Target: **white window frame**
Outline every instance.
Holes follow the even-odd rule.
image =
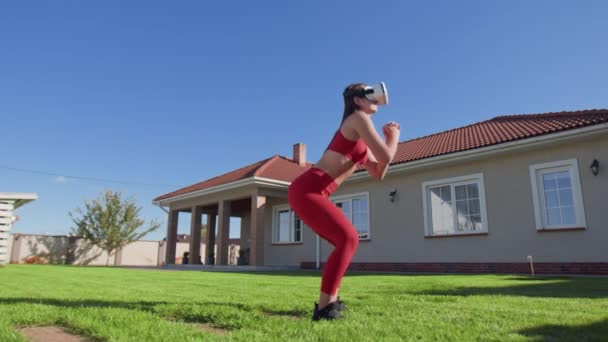
[[[586,223],[584,206],[581,188],[579,171],[577,159],[569,159],[565,160],[538,164],[534,164],[529,166],[532,191],[532,196],[534,208],[536,228],[538,230],[553,229],[586,228]],[[544,192],[544,186],[540,178],[545,173],[559,172],[560,171],[568,171],[570,175],[574,209],[575,207],[576,223],[568,225],[548,225],[546,218],[546,210]]]
[[[423,182],[422,185],[423,205],[424,225],[424,230],[425,236],[449,236],[460,235],[483,234],[488,233],[487,210],[486,203],[484,179],[483,173],[478,173],[474,174],[437,180]],[[432,229],[431,220],[432,216],[430,211],[432,208],[429,202],[430,200],[429,192],[431,187],[450,185],[451,189],[451,192],[455,185],[469,184],[474,182],[478,184],[479,199],[480,203],[481,226],[481,230],[476,231],[458,232],[439,234],[435,234]],[[452,199],[454,210],[456,212],[455,208],[456,202],[454,196]]]
[[[304,223],[300,218],[300,230],[300,241],[295,241],[295,233],[295,219],[296,215],[294,211],[290,208],[288,204],[281,205],[277,205],[273,207],[272,230],[272,244],[299,244],[303,243]],[[290,237],[290,241],[277,241],[277,235],[279,227],[278,216],[279,212],[289,210],[290,220],[290,227],[289,231],[291,236]]]
[[[369,192],[359,192],[361,193],[343,194],[345,195],[333,196],[329,198],[334,204],[337,202],[343,202],[350,199],[351,205],[351,217],[348,218],[352,224],[353,220],[352,216],[353,214],[352,205],[352,200],[354,199],[365,198],[367,203],[367,211],[368,215],[367,220],[368,233],[366,238],[361,238],[359,235],[359,241],[367,241],[371,240],[371,218],[370,220],[371,214],[370,209]]]

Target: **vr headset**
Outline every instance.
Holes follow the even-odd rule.
[[[388,104],[388,95],[386,86],[384,82],[379,83],[366,86],[361,92],[354,95],[356,96],[365,97],[369,100],[374,102],[380,105],[384,105]]]

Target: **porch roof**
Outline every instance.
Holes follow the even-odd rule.
[[[0,202],[7,203],[11,203],[15,209],[26,204],[30,202],[38,199],[38,195],[35,193],[0,193]]]
[[[202,190],[209,188],[250,178],[264,178],[279,181],[290,182],[313,165],[310,163],[306,163],[306,166],[300,166],[292,159],[278,155],[272,157],[246,166],[219,176],[197,183],[158,197],[154,199],[154,202],[192,192]]]

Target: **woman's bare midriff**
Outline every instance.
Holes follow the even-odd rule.
[[[322,170],[332,177],[337,185],[339,185],[346,179],[353,174],[356,169],[356,166],[354,162],[343,155],[337,152],[330,150],[326,150],[323,154],[320,160],[312,166]]]

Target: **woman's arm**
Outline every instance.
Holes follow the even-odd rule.
[[[383,140],[377,132],[371,120],[368,115],[364,113],[356,112],[349,117],[349,126],[356,130],[360,138],[362,138],[368,147],[368,155],[372,154],[377,164],[380,164],[374,168],[380,174],[386,173],[386,170],[381,170],[389,165],[395,154],[400,134],[400,128],[398,124],[392,122],[383,126],[383,132],[387,140]]]
[[[376,179],[381,180],[378,168],[379,164],[369,149],[368,150],[367,156],[368,154],[367,160],[364,165],[364,166],[367,170],[369,175],[373,178]]]
[[[386,174],[390,163],[379,163],[369,148],[368,147],[367,160],[364,166],[368,172],[371,177],[378,180],[382,180]]]

